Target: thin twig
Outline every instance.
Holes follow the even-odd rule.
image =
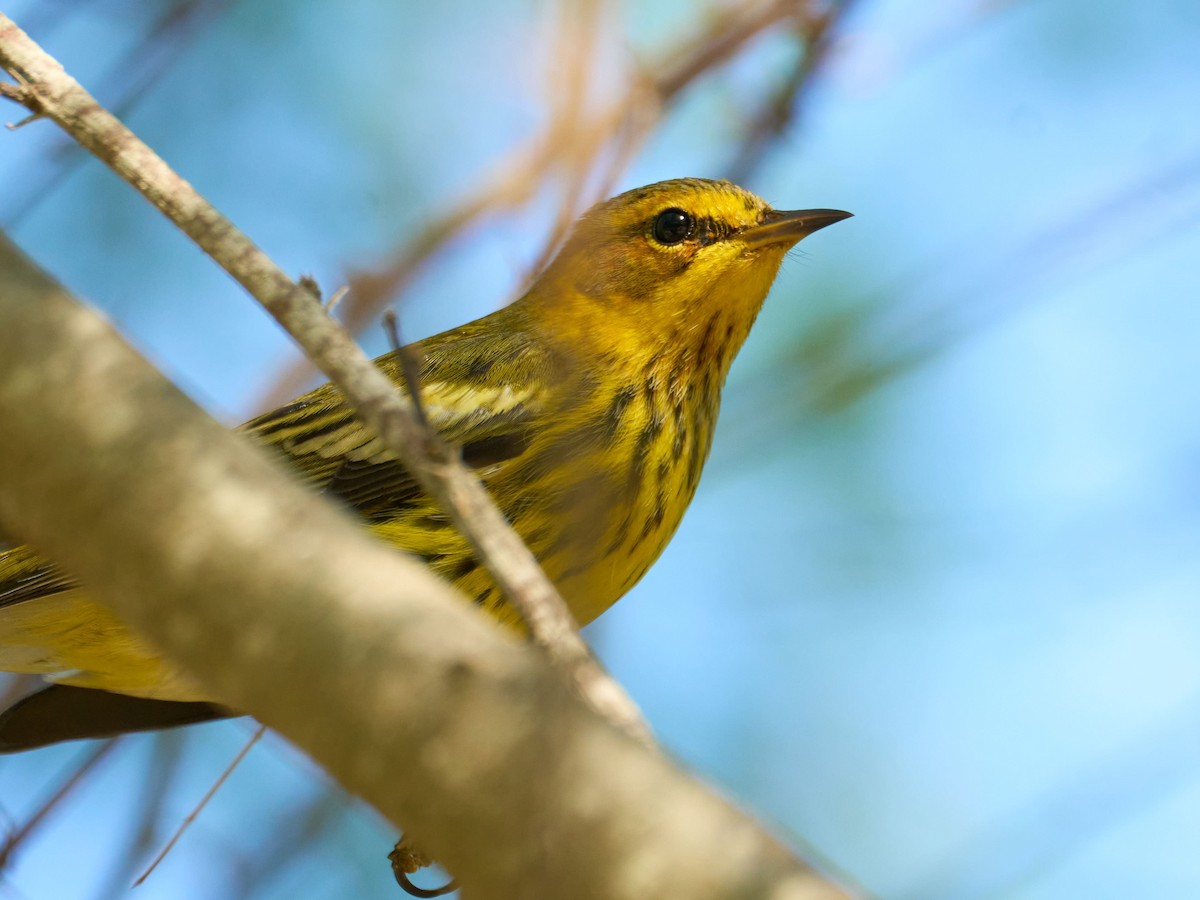
[[[528,627],[532,639],[598,710],[626,732],[648,742],[648,731],[635,704],[594,658],[561,596],[475,476],[451,449],[429,440],[409,402],[403,399],[389,379],[365,356],[350,334],[331,318],[311,292],[290,279],[271,259],[128,129],[106,110],[6,16],[0,13],[0,64],[29,81],[26,99],[34,111],[45,113],[165,214],[266,308],[338,387],[364,420],[443,508]]]
[[[324,304],[327,313],[332,314],[349,293],[349,286],[343,285],[334,291]]]
[[[554,52],[547,58],[551,68],[545,81],[552,88],[549,119],[568,136],[576,134],[587,113],[591,78],[596,62],[603,10],[600,0],[588,0],[562,7],[563,20],[557,39],[553,41]],[[528,270],[526,284],[533,280],[550,261],[578,213],[587,180],[601,148],[595,145],[583,145],[577,140],[569,137],[564,143],[570,151],[563,159],[563,182],[554,222],[542,250]]]
[[[436,439],[437,435],[431,426],[422,397],[420,384],[422,364],[419,349],[414,345],[406,344],[402,341],[397,314],[392,308],[384,312],[382,322],[393,352],[398,356],[408,395],[411,399],[416,416],[430,439]]]
[[[266,730],[266,725],[260,725],[200,800],[184,819],[167,843],[157,855],[145,871],[135,881],[131,887],[138,887],[150,876],[178,842],[234,771],[263,736]]]
[[[826,63],[835,42],[838,27],[852,7],[856,0],[841,0],[816,13],[806,7],[797,11],[795,27],[801,43],[796,61],[788,75],[774,90],[746,128],[745,136],[727,171],[727,177],[741,184],[760,164],[770,142],[795,124],[806,96],[814,84],[816,75]]]

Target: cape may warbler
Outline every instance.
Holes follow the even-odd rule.
[[[693,497],[710,446],[723,383],[788,250],[805,236],[850,215],[836,210],[775,211],[757,197],[731,183],[684,178],[637,189],[595,206],[577,222],[561,251],[524,296],[505,309],[419,343],[421,395],[430,421],[476,471],[582,623],[591,621],[631,588],[661,553]],[[23,546],[0,555],[0,670],[42,674],[58,684],[24,701],[0,723],[0,745],[13,749],[70,737],[173,724],[214,715],[200,689],[128,630],[54,565]],[[244,425],[241,430],[303,476],[315,488],[355,511],[380,538],[423,559],[471,599],[503,620],[515,619],[504,598],[444,515],[331,386],[325,385]],[[398,383],[404,382],[395,352],[376,361]]]

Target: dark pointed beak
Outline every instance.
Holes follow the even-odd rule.
[[[807,210],[786,211],[770,210],[765,214],[762,222],[741,232],[739,237],[748,247],[755,248],[780,244],[790,245],[819,230],[850,217],[852,213],[831,209],[811,209]]]

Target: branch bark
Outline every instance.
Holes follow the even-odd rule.
[[[0,454],[0,520],[71,570],[124,618],[233,706],[249,711],[299,744],[350,789],[420,836],[424,846],[451,869],[474,900],[529,897],[642,898],[647,896],[805,898],[845,896],[740,813],[599,715],[563,684],[545,658],[503,632],[421,566],[379,544],[337,509],[290,480],[254,448],[210,419],[126,345],[101,318],[78,303],[0,237],[0,420],[6,424]]]

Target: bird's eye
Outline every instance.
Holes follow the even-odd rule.
[[[672,208],[659,213],[654,221],[652,233],[655,240],[664,245],[672,245],[680,243],[694,234],[696,223],[694,217],[678,208]]]

